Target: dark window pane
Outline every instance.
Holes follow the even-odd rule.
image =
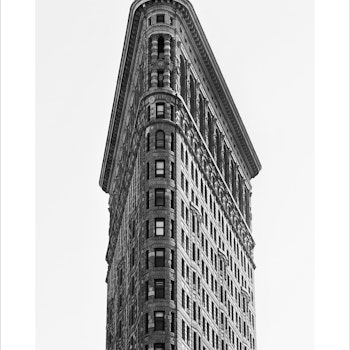
[[[158,130],[160,131],[157,131],[156,136],[156,148],[159,149],[165,149],[165,135],[163,131],[162,130]]]
[[[158,87],[164,87],[164,72],[163,70],[159,70],[158,73]]]
[[[165,344],[163,343],[155,343],[154,346],[154,350],[165,350]]]
[[[155,206],[165,206],[165,189],[155,189]]]
[[[160,280],[155,280],[155,287],[154,285],[155,291],[155,298],[160,298],[164,299],[165,297],[165,280],[163,279],[158,279]]]
[[[155,267],[164,267],[165,265],[165,249],[155,249]]]
[[[164,59],[164,40],[163,36],[160,36],[158,39],[158,59]]]
[[[154,319],[155,325],[154,330],[157,331],[161,331],[165,330],[165,323],[164,321],[165,315],[164,311],[158,311],[154,312]]]
[[[164,23],[165,21],[165,16],[163,15],[157,15],[156,20],[157,18],[157,23]]]

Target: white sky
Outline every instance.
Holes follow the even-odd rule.
[[[126,27],[130,1],[64,0],[59,1],[37,0],[37,201],[37,310],[38,350],[104,349],[105,343],[106,286],[104,280],[107,268],[104,258],[106,253],[108,232],[108,197],[98,186],[99,176]],[[193,0],[192,2],[263,166],[263,170],[253,182],[253,234],[256,241],[255,257],[256,263],[257,338],[258,350],[309,350],[313,348],[313,6],[311,0],[254,0],[248,1],[224,0],[215,8],[210,0]],[[324,190],[331,190],[330,182]]]

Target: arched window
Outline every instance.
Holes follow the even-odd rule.
[[[159,129],[156,133],[156,141],[155,148],[158,149],[165,149],[165,135],[164,131],[160,130]]]
[[[158,59],[164,59],[164,40],[163,36],[159,36],[158,41]]]
[[[196,103],[196,97],[195,84],[194,80],[192,76],[190,76],[190,111],[193,118],[195,119]]]
[[[186,75],[185,62],[183,57],[181,55],[180,57],[180,82],[181,86],[180,89],[180,93],[184,100],[187,102],[186,89]]]
[[[200,95],[199,98],[199,113],[200,131],[203,137],[205,136],[205,118],[204,101],[202,95]]]

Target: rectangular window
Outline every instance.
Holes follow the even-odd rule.
[[[171,268],[174,269],[174,267],[175,255],[174,250],[171,250]]]
[[[155,177],[165,177],[165,161],[163,160],[156,160],[155,163]],[[148,165],[149,167],[149,163],[147,163]]]
[[[155,236],[164,236],[165,234],[165,219],[163,218],[156,218],[155,221]]]
[[[155,206],[165,206],[165,189],[155,189]]]
[[[165,265],[165,249],[161,248],[157,248],[156,250],[155,248],[155,267],[164,267]]]
[[[149,222],[147,219],[146,224],[146,230],[145,228],[146,234],[146,239],[150,238],[149,237]]]
[[[174,191],[171,191],[171,195],[170,206],[173,210],[175,207],[175,196]]]
[[[174,220],[171,220],[170,232],[171,238],[175,238],[175,227]]]
[[[157,119],[161,119],[165,118],[165,104],[161,103],[163,104],[156,104],[156,117]]]
[[[155,343],[154,346],[154,350],[165,350],[165,344],[163,343]]]
[[[171,323],[170,330],[171,332],[175,332],[175,313],[171,312]]]
[[[145,261],[146,265],[146,269],[149,269],[149,252],[147,249],[146,254]]]
[[[164,71],[162,70],[158,70],[158,87],[164,87]]]
[[[157,279],[154,281],[155,297],[157,299],[164,299],[165,297],[165,280],[163,279]]]
[[[149,298],[149,284],[147,280],[145,283],[145,296],[146,302]]]
[[[174,107],[175,106],[171,105],[171,120],[174,121],[175,119],[175,112]]]
[[[150,177],[149,169],[150,170],[149,162],[147,162],[146,169],[146,179],[148,180]]]
[[[163,14],[159,15],[157,15],[156,18],[156,22],[159,23],[165,23],[165,15]]]
[[[151,108],[149,105],[147,108],[147,118],[149,122],[151,119]]]
[[[158,311],[154,312],[154,319],[155,325],[154,330],[157,331],[164,331],[165,329],[165,315],[164,311]]]
[[[146,209],[149,209],[149,191],[147,191],[146,194]]]
[[[147,314],[146,312],[145,317],[145,333],[148,333],[149,329],[148,312]]]
[[[171,162],[170,165],[170,178],[173,180],[175,180],[175,167],[174,162]]]
[[[175,282],[173,281],[171,281],[171,289],[170,293],[171,297],[171,300],[174,300],[175,288]]]

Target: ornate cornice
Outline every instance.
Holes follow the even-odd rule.
[[[252,178],[256,176],[261,169],[261,165],[235,104],[212,51],[193,7],[188,0],[135,0],[131,6],[126,33],[114,100],[106,145],[100,179],[100,185],[104,191],[109,192],[109,183],[113,160],[118,137],[118,133],[120,121],[122,115],[130,72],[135,49],[137,34],[139,30],[140,23],[140,18],[142,14],[143,8],[150,4],[173,4],[177,10],[182,12],[182,16],[188,27],[198,50],[209,74],[217,96],[221,102],[225,112],[225,117],[231,130],[247,166],[249,173]]]

